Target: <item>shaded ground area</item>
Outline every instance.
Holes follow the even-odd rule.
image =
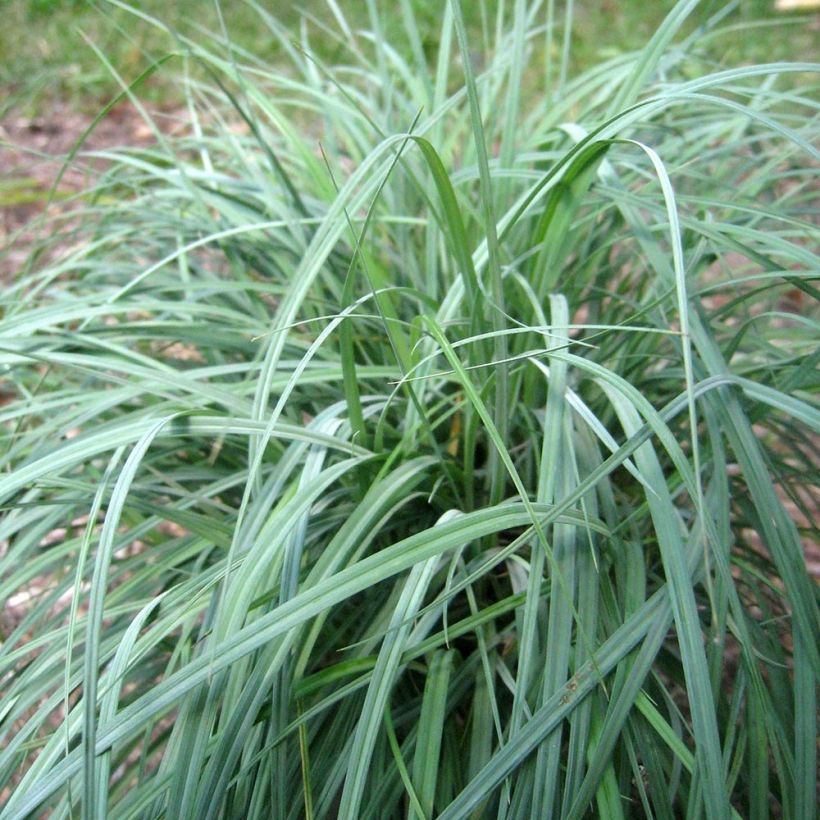
[[[93,116],[59,104],[42,116],[30,117],[12,113],[0,119],[0,281],[7,282],[14,278],[39,238],[49,231],[39,218],[47,207],[50,215],[76,207],[77,201],[71,197],[88,187],[104,162],[86,154],[124,146],[145,146],[155,141],[152,130],[137,111],[127,103],[116,107],[98,123],[83,142],[81,150],[62,174],[58,188],[51,197],[51,191],[64,165],[64,158],[68,156],[93,122]],[[180,117],[173,112],[151,111],[159,128],[172,132],[180,127]]]

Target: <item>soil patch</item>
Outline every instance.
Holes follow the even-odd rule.
[[[38,240],[49,233],[47,221],[39,218],[48,206],[48,216],[60,214],[77,206],[71,200],[71,196],[87,188],[106,163],[88,154],[121,147],[144,147],[155,142],[154,132],[134,106],[124,103],[113,108],[94,128],[84,140],[80,150],[64,172],[50,204],[49,195],[65,162],[94,120],[90,115],[58,105],[42,116],[25,117],[12,113],[0,119],[0,282],[12,282]],[[150,116],[163,132],[172,133],[184,127],[184,120],[179,111],[151,111]]]

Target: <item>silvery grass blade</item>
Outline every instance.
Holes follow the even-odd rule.
[[[230,40],[228,7],[215,33],[171,34],[175,57],[150,64],[184,86],[185,114],[167,134],[110,54],[97,46],[100,64],[158,135],[155,146],[71,154],[68,162],[106,165],[66,213],[43,217],[53,231],[0,297],[0,590],[8,612],[0,623],[0,776],[5,816],[362,816],[586,816],[810,815],[814,795],[818,601],[803,553],[816,533],[816,212],[816,66],[805,62],[714,68],[708,54],[720,32],[753,31],[727,7],[711,20],[696,2],[678,2],[645,48],[584,69],[572,52],[579,9],[550,2],[446,3],[435,16],[409,0],[392,7],[327,0],[291,26],[278,11],[255,8],[279,55],[273,63]],[[169,29],[142,6],[133,19],[168,37]]]

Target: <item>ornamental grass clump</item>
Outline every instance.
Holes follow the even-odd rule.
[[[175,55],[156,70],[178,71],[187,102],[186,129],[145,149],[104,152],[105,169],[64,220],[53,216],[53,241],[5,291],[0,332],[0,364],[13,399],[3,406],[0,582],[9,608],[0,648],[3,816],[224,818],[709,817],[809,817],[815,805],[818,600],[803,554],[817,505],[810,491],[818,443],[816,281],[817,66],[787,63],[717,70],[702,48],[725,37],[716,18],[692,29],[693,0],[678,3],[645,48],[572,76],[567,69],[570,40],[552,3],[516,1],[473,20],[456,0],[443,6],[435,30],[422,32],[410,2],[403,2],[401,41],[387,40],[376,3],[368,3],[370,31],[355,29],[335,2],[296,37],[258,9],[287,65],[275,69],[231,44],[178,39]],[[123,95],[140,107],[138,89],[123,84]]]

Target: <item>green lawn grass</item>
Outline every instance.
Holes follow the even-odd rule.
[[[186,106],[186,129],[142,149],[108,151],[95,186],[47,221],[48,236],[0,300],[0,368],[5,380],[0,459],[0,586],[7,605],[0,649],[0,787],[4,817],[353,818],[811,817],[815,803],[818,596],[801,551],[814,536],[817,436],[817,65],[798,62],[728,68],[714,65],[713,46],[742,36],[742,20],[706,19],[695,0],[677,3],[641,48],[580,69],[564,46],[564,16],[549,4],[514,0],[500,17],[464,18],[459,2],[447,3],[433,21],[400,2],[401,30],[370,3],[369,34],[340,13],[326,32],[311,23],[293,48],[295,29],[263,14],[255,23],[277,46],[277,61],[202,38],[177,40],[180,57],[163,65]]]
[[[0,112],[10,107],[42,117],[56,100],[91,113],[118,91],[117,83],[89,45],[89,40],[102,50],[124,78],[133,79],[154,60],[175,49],[175,41],[108,0],[5,0],[0,37],[0,86],[4,91]],[[674,5],[674,0],[573,1],[570,70],[577,71],[605,59],[640,48]],[[772,0],[744,0],[729,11],[727,20],[744,26],[728,36],[705,45],[714,61],[726,64],[811,59],[817,47],[817,32],[805,15],[774,13]],[[219,13],[211,0],[141,0],[135,5],[147,14],[159,17],[178,33],[222,37],[223,25],[233,43],[273,63],[286,63],[284,51],[259,20],[251,2],[222,3]],[[294,39],[298,39],[299,21],[306,15],[332,26],[335,17],[327,0],[285,0],[261,6],[273,11]],[[476,53],[483,51],[480,41],[487,27],[493,28],[500,6],[512,7],[513,1],[486,0],[465,5],[465,22]],[[181,104],[175,69],[153,75],[142,92],[145,99],[165,107]],[[412,0],[423,49],[431,55],[437,51],[439,5]],[[399,50],[406,48],[401,3],[377,2],[384,35]],[[367,28],[370,21],[365,1],[342,4],[352,27]],[[704,2],[686,25],[690,31],[703,24],[716,10],[732,5],[722,2]],[[336,42],[317,36],[311,47],[331,62],[342,52]],[[562,27],[561,3],[556,3],[555,22]],[[556,51],[561,47],[560,37],[555,38]]]

